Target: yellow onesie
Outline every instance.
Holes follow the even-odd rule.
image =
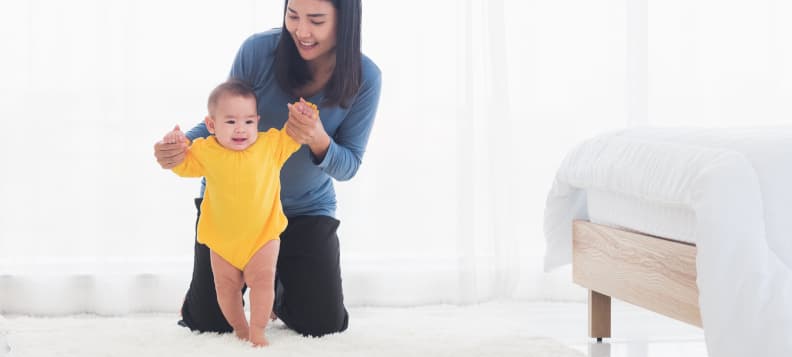
[[[255,143],[240,152],[222,147],[213,136],[193,140],[183,162],[172,170],[181,177],[206,177],[206,186],[197,231],[197,239],[241,271],[257,251],[270,240],[277,239],[287,225],[287,220],[283,212],[280,197],[280,171],[286,160],[302,146],[281,130],[272,129],[266,132],[260,132]]]

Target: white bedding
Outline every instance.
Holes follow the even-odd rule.
[[[707,344],[710,356],[792,356],[792,229],[792,127],[713,129],[651,128],[632,129],[602,135],[587,141],[571,152],[561,165],[547,201],[545,215],[545,234],[547,241],[545,266],[548,270],[571,262],[571,220],[592,218],[587,199],[603,195],[632,202],[644,202],[648,208],[687,213],[688,227],[670,227],[697,244],[697,263],[699,299]],[[652,229],[669,229],[652,223],[651,217],[642,217],[636,221]],[[593,204],[594,214],[608,208]],[[618,220],[618,216],[612,213],[607,219]]]
[[[591,222],[673,240],[695,244],[694,230],[695,226],[695,214],[690,207],[678,204],[669,204],[644,200],[620,193],[590,189],[586,191],[587,211]]]

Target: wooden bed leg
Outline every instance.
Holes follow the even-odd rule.
[[[596,338],[598,342],[602,342],[602,338],[607,338],[611,337],[611,297],[606,295],[601,294],[593,290],[589,290],[588,305],[588,310],[589,334],[591,338]]]

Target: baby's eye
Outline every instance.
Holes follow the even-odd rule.
[[[256,123],[255,122],[254,120],[246,120],[246,121],[245,123],[249,125],[252,124]]]
[[[227,124],[231,124],[231,125],[235,124],[235,120],[226,120],[225,123]]]

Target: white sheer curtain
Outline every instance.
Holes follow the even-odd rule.
[[[153,142],[176,123],[189,127],[203,119],[207,91],[226,77],[232,58],[246,35],[279,24],[283,3],[258,1],[91,1],[13,0],[0,2],[0,115],[5,133],[0,148],[0,312],[48,314],[76,312],[123,313],[130,311],[177,311],[189,278],[194,208],[190,200],[197,192],[199,182],[179,179],[157,167],[153,159]]]
[[[479,0],[412,1],[364,3],[364,51],[380,65],[384,78],[381,105],[362,171],[352,182],[338,184],[343,266],[347,301],[351,304],[407,305],[431,303],[465,303],[497,298],[576,298],[566,274],[545,275],[540,269],[544,243],[541,231],[543,201],[557,164],[574,142],[595,132],[625,125],[625,19],[623,2]],[[138,311],[175,311],[190,280],[194,210],[191,200],[199,185],[159,169],[152,158],[152,142],[175,123],[188,127],[202,119],[207,91],[225,77],[236,48],[248,34],[280,25],[281,1],[196,2],[192,1],[14,1],[0,4],[3,54],[0,69],[1,114],[7,134],[0,144],[1,181],[0,220],[0,312],[47,314],[82,312],[115,314]]]
[[[777,0],[702,2],[627,0],[586,1],[456,0],[364,1],[363,50],[383,69],[382,101],[362,170],[354,180],[337,184],[345,293],[350,305],[408,305],[434,303],[467,303],[501,298],[578,299],[582,293],[571,285],[568,271],[542,273],[544,201],[555,171],[567,151],[584,138],[608,130],[643,124],[747,125],[785,122],[789,116],[792,75],[789,69],[792,6]],[[280,25],[282,1],[98,1],[13,0],[0,2],[0,114],[5,132],[0,148],[0,313],[57,314],[79,312],[114,313],[177,310],[190,277],[194,215],[192,200],[200,185],[159,169],[152,156],[152,143],[174,124],[190,127],[203,117],[207,92],[226,76],[237,47],[249,34]]]

